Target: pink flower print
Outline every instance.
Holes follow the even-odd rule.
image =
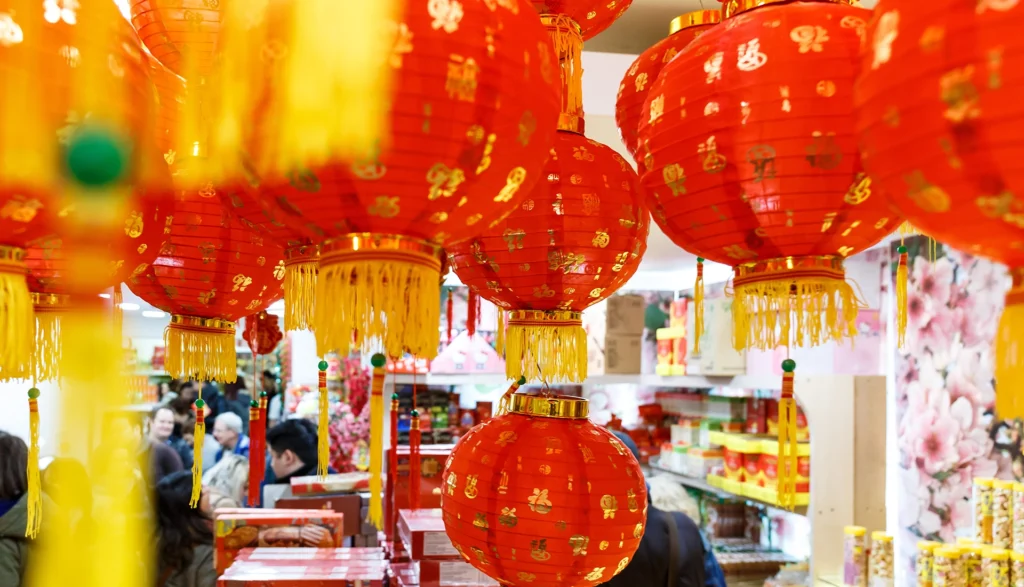
[[[930,414],[918,421],[917,429],[911,433],[914,435],[914,451],[919,467],[930,474],[935,474],[945,470],[957,462],[959,457],[956,447],[956,442],[960,431],[957,421],[948,414],[941,414],[933,408]]]
[[[982,393],[973,382],[966,377],[959,369],[954,369],[947,378],[946,383],[946,388],[950,396],[951,400],[955,402],[962,398],[970,404],[972,412],[975,408],[982,407]],[[969,353],[961,353],[962,356]]]
[[[947,304],[950,298],[951,288],[953,281],[954,266],[948,258],[944,257],[940,258],[933,263],[929,263],[924,257],[916,257],[913,263],[913,272],[911,280],[916,290],[920,291],[923,295],[941,305]]]
[[[908,288],[907,304],[908,318],[908,331],[912,328],[919,327],[930,319],[931,313],[927,299],[923,293],[913,288]]]

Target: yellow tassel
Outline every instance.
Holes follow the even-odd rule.
[[[996,394],[996,414],[1001,419],[1024,418],[1024,400],[1016,400],[1018,394],[1010,391],[1009,387],[1016,383],[1024,380],[1024,269],[1017,268],[1012,270],[1013,278],[1013,286],[1007,294],[1005,307],[1000,321],[995,343],[995,377],[996,381],[997,389],[1006,390]]]
[[[581,313],[565,311],[513,311],[509,319],[505,344],[506,376],[517,380],[524,375],[528,381],[540,379],[559,381],[581,382],[587,378],[587,337],[581,321]]]
[[[384,423],[383,392],[386,358],[381,354],[376,354],[370,359],[373,367],[371,387],[370,406],[370,443],[369,484],[370,500],[367,521],[379,530],[383,528],[382,485],[383,453],[383,427]]]
[[[778,445],[777,468],[778,484],[777,494],[780,507],[792,510],[795,505],[798,445],[797,440],[797,406],[793,394],[793,381],[796,362],[787,358],[781,365],[784,370],[778,420]]]
[[[546,14],[541,16],[542,21],[547,28],[560,64],[562,95],[562,115],[559,120],[559,129],[580,132],[579,127],[575,126],[577,121],[581,121],[583,116],[581,55],[583,43],[579,25],[569,17],[563,14]]]
[[[113,326],[115,338],[119,343],[123,345],[123,311],[121,305],[123,301],[122,283],[118,283],[113,286],[112,307]]]
[[[302,330],[310,330],[313,322],[314,314],[314,306],[318,269],[318,262],[314,260],[304,260],[304,261],[286,263],[285,288],[285,331]]]
[[[0,379],[25,379],[30,376],[33,357],[34,331],[33,304],[27,287],[25,275],[27,270],[24,262],[25,250],[13,247],[0,246],[0,300],[4,301],[0,305]],[[7,158],[9,150],[0,149],[0,160]],[[0,106],[4,99],[0,96]],[[5,91],[0,94],[9,94]]]
[[[61,331],[62,313],[52,306],[36,306],[35,308],[35,344],[32,355],[32,367],[33,379],[37,381],[55,381],[60,377],[59,370],[62,352]]]
[[[704,271],[704,259],[698,256],[697,261],[697,270],[694,289],[694,330],[693,353],[696,355],[700,353],[700,342],[704,329],[704,305],[705,291],[703,269]]]
[[[165,367],[170,376],[180,379],[195,379],[201,381],[217,381],[229,383],[237,380],[237,368],[234,335],[234,322],[177,315],[172,315],[170,325],[165,329],[164,336],[166,351]]]
[[[27,496],[28,518],[25,535],[29,538],[37,538],[42,520],[42,493],[40,480],[39,459],[39,420],[38,399],[40,392],[34,387],[28,391],[29,405],[30,441],[27,468]]]
[[[908,300],[908,259],[906,247],[901,244],[898,248],[899,260],[896,275],[896,285],[895,290],[896,304],[896,326],[898,347],[902,349],[905,345],[905,339],[908,320],[908,310],[907,306]]]
[[[521,377],[512,383],[500,400],[495,416],[500,416],[508,413],[511,408],[511,398],[520,388],[520,387],[526,383],[526,377]]]
[[[734,301],[732,306],[734,345],[737,350],[752,348],[770,350],[780,346],[815,346],[830,341],[840,341],[856,336],[855,322],[859,309],[865,305],[857,297],[840,270],[835,277],[787,275],[782,271],[775,277],[749,281],[736,278],[734,282]]]
[[[326,376],[328,366],[327,362],[322,360],[319,364],[319,383],[318,387],[319,393],[318,449],[318,476],[325,477],[327,473],[330,455],[329,440],[329,430],[328,432],[329,420],[328,414],[329,408],[329,401]]]
[[[499,307],[497,311],[496,342],[496,351],[498,355],[503,357],[505,353],[506,341],[506,329],[505,310]]]
[[[367,352],[381,346],[388,355],[399,357],[407,353],[430,359],[436,357],[440,340],[440,261],[435,251],[434,255],[393,251],[346,251],[332,254],[322,250],[317,282],[313,329],[320,349],[335,349],[345,357],[353,346]]]

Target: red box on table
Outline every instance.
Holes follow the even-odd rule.
[[[324,494],[354,492],[367,489],[369,485],[369,474],[358,472],[326,475],[322,478],[316,475],[291,478],[291,490],[294,495],[320,495]]]
[[[330,548],[343,546],[343,514],[323,511],[311,512],[298,512],[287,510],[253,509],[244,514],[222,514],[215,518],[215,567],[218,573],[223,573],[231,564],[242,549],[256,547],[297,547],[301,546]]]
[[[347,537],[360,534],[362,498],[356,494],[335,495],[287,498],[279,499],[276,504],[280,508],[292,508],[318,511],[322,510],[333,511],[344,515],[344,524],[343,535]]]
[[[391,563],[390,570],[391,587],[414,587],[419,585],[419,563],[411,562],[403,563]]]
[[[224,574],[217,580],[217,587],[385,587],[383,569],[371,569],[340,567],[329,568],[307,568],[297,567],[293,569],[268,567],[257,569],[248,569]]]
[[[424,560],[419,562],[419,587],[436,587],[452,585],[457,585],[461,587],[498,587],[498,583],[468,563],[460,559],[444,561],[436,560]]]
[[[393,521],[393,526],[385,529],[388,540],[397,541],[398,511],[411,508],[410,497],[410,469],[409,446],[399,445],[397,455],[397,473],[387,475],[385,502],[385,520]],[[454,445],[425,445],[421,446],[420,495],[420,508],[439,508],[441,504],[441,473]],[[386,463],[390,463],[392,449],[388,448]],[[395,517],[390,517],[393,511]]]
[[[398,532],[406,550],[413,560],[461,560],[461,556],[446,534],[440,509],[427,509],[409,510],[399,510]]]
[[[247,548],[238,552],[235,558],[235,562],[284,561],[340,560],[371,561],[377,561],[384,560],[384,552],[382,548],[376,547],[309,548],[301,547],[288,548],[272,547],[262,547],[260,548]]]

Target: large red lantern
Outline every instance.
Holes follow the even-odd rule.
[[[442,474],[442,511],[447,534],[467,562],[504,585],[540,587],[592,586],[607,582],[628,565],[643,536],[647,518],[647,491],[641,468],[630,451],[608,431],[589,422],[586,399],[513,394],[510,411],[474,428],[455,446]]]
[[[164,335],[167,349],[166,369],[172,377],[234,382],[237,375],[235,352],[235,322],[241,317],[259,312],[281,297],[284,270],[281,250],[262,236],[243,226],[224,209],[214,194],[182,192],[176,202],[160,256],[143,272],[130,278],[127,283],[134,293],[152,305],[171,314],[171,323]]]
[[[1014,384],[1024,378],[1024,215],[1024,171],[1019,168],[1015,143],[1024,124],[1016,91],[1022,84],[1015,74],[1024,60],[1024,52],[1015,44],[1024,11],[1017,1],[982,0],[968,5],[947,0],[922,6],[910,1],[884,0],[878,3],[868,34],[857,91],[858,121],[865,169],[890,198],[890,202],[916,227],[939,241],[972,253],[985,256],[1010,266],[1013,279],[996,340],[996,377],[999,384]],[[1010,391],[996,395],[999,418],[1024,417],[1024,404]]]
[[[282,178],[271,173],[277,146],[261,139],[278,135],[273,126],[282,122],[258,112],[257,139],[251,151],[255,167],[263,174],[258,188],[268,224],[283,223],[321,246],[314,323],[319,348],[347,352],[352,344],[365,349],[380,343],[389,355],[435,356],[439,341],[440,303],[439,272],[443,247],[472,238],[512,210],[539,176],[553,137],[558,108],[557,62],[539,20],[524,0],[504,0],[496,4],[476,0],[461,3],[461,10],[447,10],[437,3],[405,3],[401,21],[388,24],[392,50],[385,60],[394,77],[390,114],[390,135],[377,150],[354,162],[333,161],[327,165],[296,169]],[[267,42],[276,47],[288,47],[287,30],[274,30],[271,23]],[[272,65],[262,74],[271,88],[279,73]]]
[[[650,89],[666,64],[703,32],[721,20],[721,12],[717,10],[701,10],[684,14],[672,20],[669,35],[642,53],[631,65],[619,86],[616,102],[615,120],[624,144],[632,156],[637,160],[637,132],[644,103]]]
[[[844,276],[843,259],[874,244],[897,228],[901,220],[875,192],[861,166],[854,126],[853,85],[859,66],[858,50],[870,12],[841,3],[822,1],[768,2],[761,0],[733,0],[727,4],[725,22],[705,32],[665,67],[649,94],[640,125],[641,156],[646,170],[642,178],[654,219],[675,243],[698,256],[734,266],[734,342],[737,348],[815,345],[852,336],[859,303]]]

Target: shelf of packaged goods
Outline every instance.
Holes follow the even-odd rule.
[[[786,512],[802,515],[806,515],[809,501],[809,494],[800,494],[797,498],[797,507],[791,512],[782,508],[778,505],[776,493],[764,488],[749,486],[716,476],[709,476],[706,480],[681,474],[661,467],[655,463],[648,465],[652,471],[669,476],[681,484],[692,488],[724,498],[745,500]]]
[[[587,386],[610,385],[640,385],[649,387],[706,389],[719,388],[750,389],[779,389],[782,378],[770,376],[727,376],[723,377],[695,375],[663,377],[656,375],[624,374],[626,375],[609,374],[589,376],[581,385]],[[418,375],[406,374],[388,374],[386,381],[399,385],[421,385],[444,386],[473,385],[500,386],[510,384],[511,380],[501,373],[472,374],[448,374],[431,373]],[[580,385],[579,383],[563,382],[548,382],[552,385]]]

